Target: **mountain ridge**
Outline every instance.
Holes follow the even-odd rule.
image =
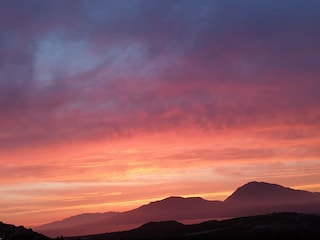
[[[76,225],[89,223],[90,221],[94,221],[108,217],[116,214],[120,212],[108,211],[110,212],[96,213],[84,213],[76,215],[60,220],[44,224],[40,226],[42,228],[48,227],[51,228],[59,228],[59,227],[63,228],[68,227],[72,227]],[[35,227],[38,228],[40,228],[39,227]]]
[[[235,201],[242,204],[258,205],[274,203],[286,201],[284,202],[289,203],[300,203],[309,202],[309,198],[315,197],[316,198],[320,198],[320,193],[316,193],[310,192],[303,190],[298,190],[276,184],[271,183],[261,182],[252,181],[236,189],[224,202],[230,203]]]
[[[254,240],[259,239],[265,240],[270,239],[293,239],[302,240],[306,239],[313,240],[319,239],[320,235],[320,215],[316,215],[293,213],[271,213],[273,214],[259,215],[247,217],[242,217],[219,221],[213,220],[204,222],[197,224],[186,225],[175,221],[153,222],[148,223],[131,230],[120,232],[114,232],[91,236],[86,236],[86,240],[116,240],[120,239],[124,240],[141,239],[149,240],[178,239],[189,240],[200,239],[204,240],[211,239],[221,240],[238,239]]]
[[[160,200],[154,201],[131,210],[107,215],[106,217],[98,218],[78,224],[70,224],[63,225],[65,220],[59,221],[63,228],[56,227],[51,223],[34,228],[39,232],[49,236],[56,236],[60,235],[69,236],[75,235],[76,232],[79,235],[85,235],[104,232],[121,231],[136,227],[147,222],[176,220],[182,221],[196,219],[202,219],[227,218],[245,216],[270,213],[274,212],[289,211],[305,213],[320,213],[320,193],[316,193],[284,187],[280,185],[263,182],[250,182],[238,188],[224,201],[207,200],[200,197],[191,197],[187,198],[176,196],[168,197]]]

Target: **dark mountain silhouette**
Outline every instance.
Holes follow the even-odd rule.
[[[103,213],[86,213],[74,216],[58,221],[42,225],[36,228],[39,230],[44,229],[48,230],[52,229],[56,229],[69,228],[84,224],[89,224],[89,223],[98,221],[104,219],[106,219],[112,216],[114,216],[119,213],[117,212],[107,212]]]
[[[130,231],[126,231],[125,233],[126,233],[133,236],[138,236],[141,238],[146,238],[150,237],[163,238],[170,236],[176,236],[174,237],[184,234],[186,231],[186,227],[184,224],[174,221],[165,221],[161,222],[150,222]]]
[[[237,218],[219,221],[214,220],[205,222],[199,224],[187,225],[174,221],[152,222],[145,224],[133,230],[86,236],[82,239],[91,240],[131,240],[135,239],[152,240],[170,239],[181,240],[193,240],[198,239],[205,240],[209,239],[222,240],[236,239],[245,240],[268,239],[281,240],[285,239],[306,240],[304,239],[313,240],[320,239],[320,215],[315,215],[292,213],[275,213],[271,214]],[[79,239],[80,237],[69,238],[71,240]]]
[[[113,213],[113,214],[101,219],[100,216],[95,221],[77,224],[79,219],[76,217],[69,218],[61,221],[43,225],[35,229],[45,235],[55,237],[61,235],[68,236],[81,235],[85,235],[104,232],[117,231],[125,230],[136,227],[144,223],[152,221],[180,220],[195,219],[212,218],[212,216],[222,214],[222,210],[223,202],[219,201],[211,201],[205,200],[199,197],[188,198],[176,197],[170,197],[165,199],[147,204],[132,210],[120,213]],[[66,227],[62,226],[66,222]]]
[[[146,205],[144,205],[136,209],[122,213],[114,217],[114,221],[118,223],[123,222],[122,218],[127,219],[127,223],[132,222],[139,222],[143,219],[143,222],[154,221],[174,220],[193,219],[200,218],[211,217],[214,212],[215,214],[224,203],[220,201],[209,201],[199,197],[184,198],[182,197],[171,197],[158,201],[152,202]]]
[[[236,190],[236,191],[225,200],[226,203],[246,205],[266,205],[283,203],[290,204],[297,204],[306,203],[314,201],[318,201],[320,198],[320,193],[314,193],[301,190],[296,190],[278,185],[262,182],[249,182]]]
[[[264,214],[275,212],[284,212],[282,211],[305,213],[320,213],[320,193],[315,193],[287,188],[279,185],[260,182],[250,182],[239,188],[224,201],[209,201],[199,197],[186,198],[178,197],[170,197],[162,200],[149,203],[133,210],[119,213],[109,213],[92,215],[92,214],[82,215],[63,220],[59,222],[51,223],[36,228],[36,230],[46,235],[54,237],[60,235],[70,236],[79,235],[87,235],[97,233],[116,231],[120,231],[136,227],[147,222],[155,222],[172,220],[181,221],[196,219],[200,222],[203,219],[226,218]]]
[[[19,227],[9,224],[7,224],[0,222],[0,239],[5,240],[47,240],[51,239],[41,234],[35,232],[31,229],[27,229],[22,226],[19,226]]]
[[[240,187],[224,201],[225,205],[225,213],[226,213],[233,217],[240,216],[245,216],[278,212],[282,212],[284,211],[289,212],[312,213],[320,213],[320,193],[315,193],[301,190],[297,190],[281,186],[282,185],[273,184],[262,182],[250,182]]]

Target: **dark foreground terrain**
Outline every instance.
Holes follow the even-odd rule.
[[[311,240],[320,239],[320,215],[316,215],[293,213],[274,213],[272,214],[237,218],[219,221],[214,220],[205,222],[199,224],[187,225],[174,221],[152,222],[145,224],[138,228],[128,231],[108,233],[96,235],[64,238],[70,240],[74,239],[89,240],[150,240],[154,239],[161,240],[170,239],[193,240],[199,239],[203,240],[210,239],[218,240],[235,239],[239,240],[243,239],[247,240],[254,239],[296,239]]]
[[[51,239],[41,234],[35,232],[31,229],[27,229],[22,226],[19,226],[19,227],[9,224],[7,224],[0,222],[0,239],[3,240],[47,240]]]

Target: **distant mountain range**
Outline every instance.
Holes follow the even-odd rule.
[[[279,212],[316,213],[320,213],[320,193],[315,193],[283,187],[279,185],[261,182],[249,182],[238,189],[224,201],[209,201],[199,197],[186,198],[178,197],[171,197],[158,201],[152,202],[148,204],[132,210],[124,212],[88,213],[75,216],[59,221],[46,224],[35,228],[35,230],[45,235],[54,237],[62,235],[65,236],[75,236],[86,235],[116,231],[121,231],[134,228],[148,222],[154,222],[174,220],[183,222],[189,220],[198,220],[224,218],[229,218]]]

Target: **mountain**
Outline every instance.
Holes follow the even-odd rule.
[[[56,229],[71,228],[79,225],[88,224],[92,222],[95,222],[104,219],[106,219],[112,216],[119,214],[118,212],[107,212],[103,213],[86,213],[74,216],[58,221],[57,221],[42,225],[36,228],[39,231],[46,230],[46,231],[54,229]]]
[[[114,218],[122,222],[122,218],[126,218],[128,222],[139,222],[142,220],[143,222],[154,221],[174,220],[193,219],[210,217],[214,214],[218,213],[220,208],[224,203],[220,201],[209,201],[199,197],[192,197],[188,198],[178,197],[170,197],[162,200],[149,203],[138,208],[121,214]]]
[[[259,239],[263,240],[272,239],[278,240],[286,239],[305,240],[303,239],[314,240],[320,239],[320,215],[315,215],[292,213],[275,213],[271,214],[237,218],[219,221],[214,220],[205,222],[199,224],[185,225],[176,221],[150,222],[132,230],[95,235],[85,237],[86,240],[116,240],[120,239],[125,240],[141,239],[148,240],[160,240],[164,239],[168,240],[172,239],[190,240],[199,239],[204,240],[211,239],[220,240],[239,239],[252,240]]]
[[[82,235],[86,235],[105,232],[120,231],[137,227],[143,223],[173,220],[179,221],[194,220],[199,222],[204,219],[227,218],[263,214],[286,211],[290,212],[311,213],[320,213],[320,193],[313,193],[300,190],[296,190],[278,185],[261,182],[250,182],[239,188],[234,192],[224,201],[209,201],[199,197],[186,198],[180,197],[171,197],[150,203],[129,211],[118,213],[84,214],[41,226],[35,229],[46,235],[55,237],[59,235],[69,236]]]
[[[259,214],[263,214],[275,212],[282,212],[284,211],[289,212],[312,213],[320,213],[320,193],[316,193],[300,190],[293,189],[279,185],[262,182],[250,182],[240,187],[234,192],[224,201],[225,205],[225,213],[232,217],[241,216],[245,216]]]
[[[0,239],[7,240],[47,240],[51,239],[41,234],[35,232],[31,229],[27,229],[22,226],[19,226],[19,227],[9,224],[7,224],[0,222]]]
[[[77,224],[78,216],[69,218],[58,222],[49,223],[36,228],[35,229],[40,232],[49,236],[55,237],[61,235],[65,236],[84,235],[99,233],[103,232],[120,231],[136,227],[144,223],[152,221],[178,220],[195,219],[212,218],[213,215],[217,215],[220,211],[222,215],[221,207],[223,206],[223,202],[219,201],[210,201],[197,197],[188,198],[178,197],[170,197],[165,199],[147,204],[135,209],[129,211],[118,213],[108,214],[107,217],[103,218],[99,215],[92,221],[88,221],[85,223]],[[85,214],[81,216],[90,216],[92,215]]]
[[[301,190],[296,190],[279,185],[262,182],[250,182],[240,187],[231,195],[225,200],[226,203],[246,205],[258,205],[283,204],[302,204],[317,201],[319,201],[320,197],[320,193],[314,193]]]

